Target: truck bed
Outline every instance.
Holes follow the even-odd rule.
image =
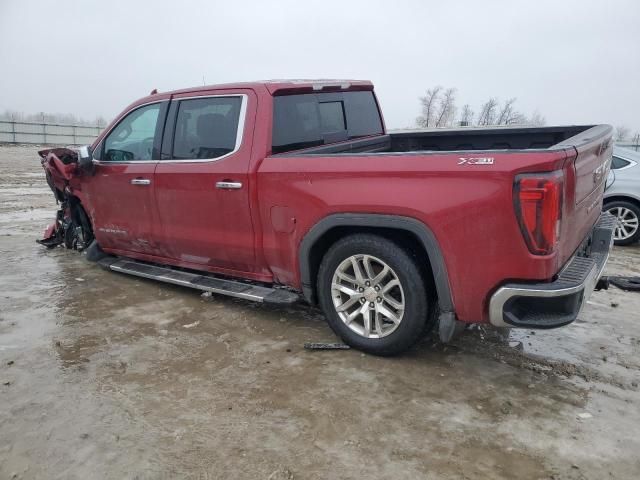
[[[385,135],[358,139],[289,152],[281,155],[324,154],[383,153],[465,151],[547,149],[565,144],[569,138],[572,145],[579,143],[583,133],[598,127],[591,125],[579,126],[517,127],[467,128],[394,131]],[[584,140],[590,139],[591,133],[596,134],[595,130],[588,134]]]

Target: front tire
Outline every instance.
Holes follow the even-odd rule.
[[[340,239],[327,251],[320,266],[317,282],[319,301],[330,327],[348,345],[371,354],[386,356],[398,354],[407,350],[423,336],[427,327],[433,326],[430,321],[428,294],[423,274],[418,266],[408,253],[392,241],[378,235],[366,234],[357,234]]]
[[[640,207],[634,203],[622,200],[617,200],[606,204],[604,210],[610,213],[616,217],[617,223],[614,232],[614,244],[622,246],[629,245],[640,240]]]

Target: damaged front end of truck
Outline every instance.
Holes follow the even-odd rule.
[[[47,226],[42,239],[36,241],[49,249],[61,245],[67,248],[81,251],[88,247],[94,238],[90,220],[79,199],[73,192],[79,188],[79,183],[82,171],[92,169],[88,147],[83,147],[79,149],[69,148],[52,148],[39,151],[42,166],[45,171],[46,180],[54,195],[57,203],[60,207],[56,213],[54,222]]]

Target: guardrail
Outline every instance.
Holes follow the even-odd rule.
[[[6,120],[0,120],[0,143],[29,144],[60,145],[82,145],[91,144],[100,133],[104,127],[97,126],[77,125],[33,122],[25,122]]]

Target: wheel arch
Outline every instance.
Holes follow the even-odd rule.
[[[405,241],[415,241],[425,255],[426,265],[421,265],[430,270],[438,298],[438,305],[441,312],[453,312],[453,304],[447,271],[443,255],[438,242],[431,229],[419,220],[409,217],[379,214],[340,213],[327,216],[314,225],[303,238],[299,250],[299,266],[303,293],[308,302],[317,303],[317,295],[316,280],[320,263],[326,251],[333,243],[346,234],[361,233],[379,233],[385,236],[396,235],[396,239],[403,239],[396,234],[405,234]]]
[[[603,209],[608,204],[617,201],[624,201],[629,202],[634,204],[640,208],[640,199],[633,196],[621,194],[613,194],[610,196],[608,196],[603,199]]]

